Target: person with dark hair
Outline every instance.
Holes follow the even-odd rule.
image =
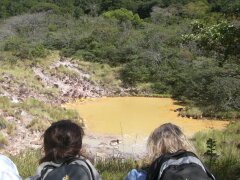
[[[84,133],[83,129],[75,123],[69,120],[60,120],[60,121],[53,123],[45,132],[43,136],[44,140],[43,144],[44,156],[39,160],[40,165],[37,169],[35,176],[27,178],[30,180],[67,180],[71,179],[86,180],[99,180],[101,179],[97,171],[94,167],[90,162],[90,161],[85,158],[81,155],[82,140]]]

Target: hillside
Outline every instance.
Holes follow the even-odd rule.
[[[1,69],[0,67],[1,78],[0,82],[1,86],[0,93],[1,111],[0,115],[1,135],[1,142],[2,146],[7,145],[4,151],[14,154],[18,153],[22,149],[38,146],[39,144],[38,140],[40,136],[40,131],[44,130],[50,123],[58,119],[69,119],[78,120],[81,124],[81,119],[77,112],[71,111],[60,107],[60,105],[76,98],[97,97],[113,95],[117,88],[119,87],[109,84],[104,87],[101,84],[109,78],[109,76],[113,77],[114,70],[107,66],[92,63],[80,62],[77,65],[73,60],[60,58],[57,53],[52,53],[52,54],[43,59],[39,59],[39,65],[34,67],[27,64],[26,60],[24,63],[20,62],[14,65],[1,61]],[[93,70],[98,69],[99,65],[103,68],[98,72],[92,73]],[[10,58],[5,54],[5,58]]]
[[[147,18],[141,19],[138,14],[123,8],[104,12],[98,16],[82,15],[77,18],[67,13],[60,14],[51,10],[35,12],[12,17],[2,20],[0,31],[0,48],[3,53],[1,59],[7,59],[13,64],[28,58],[30,67],[38,64],[37,59],[46,57],[50,51],[55,50],[60,51],[60,56],[81,59],[88,62],[101,63],[120,70],[118,76],[124,88],[136,88],[147,94],[170,94],[175,98],[187,103],[190,115],[193,107],[197,107],[197,111],[208,117],[227,118],[239,118],[239,86],[239,51],[240,33],[238,12],[234,15],[220,12],[213,12],[209,9],[212,4],[202,4],[202,8],[195,12],[194,9],[200,5],[194,2],[182,5],[182,9],[171,5],[164,7],[155,5]],[[10,60],[3,55],[7,53],[11,54]]]
[[[76,99],[106,96],[124,96],[129,95],[171,97],[186,107],[179,114],[184,117],[197,118],[222,119],[232,122],[224,131],[212,131],[208,133],[197,133],[193,140],[203,160],[209,163],[209,158],[203,154],[207,151],[206,142],[209,138],[216,140],[216,152],[217,156],[214,167],[210,161],[210,168],[216,173],[220,172],[216,179],[236,179],[240,177],[239,147],[240,89],[240,0],[234,0],[230,3],[226,0],[122,0],[117,1],[103,0],[71,0],[67,1],[55,0],[5,0],[0,2],[0,147],[0,152],[9,153],[15,155],[28,148],[37,149],[41,146],[40,135],[50,123],[60,119],[71,119],[85,126],[80,114],[73,110],[67,110],[60,105]],[[113,166],[112,172],[106,172],[106,177],[118,170],[121,176],[134,164],[119,164],[115,165],[110,163],[98,167],[104,171],[104,167]],[[15,159],[21,164],[24,156],[20,155]],[[34,151],[32,155],[36,158],[39,154]]]

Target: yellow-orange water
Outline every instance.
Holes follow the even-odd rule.
[[[160,98],[138,97],[112,97],[114,98],[107,97],[109,98],[91,99],[87,100],[83,102],[78,101],[64,105],[68,108],[76,109],[84,119],[87,127],[87,131],[98,134],[126,135],[143,136],[149,135],[150,132],[160,125],[164,123],[170,122],[175,124],[181,127],[184,132],[188,135],[192,135],[196,132],[213,128],[216,129],[222,129],[227,125],[227,121],[207,120],[198,120],[186,118],[179,117],[177,112],[174,112],[174,109],[179,108],[179,105],[175,105],[173,100],[170,98]]]

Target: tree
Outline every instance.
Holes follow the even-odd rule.
[[[191,2],[187,4],[183,7],[183,14],[188,17],[193,18],[199,18],[205,16],[208,11],[209,11],[209,7],[208,4],[202,1],[198,1],[194,2]]]
[[[152,8],[151,17],[153,23],[167,25],[175,23],[179,19],[180,11],[181,11],[179,7],[175,7],[173,6],[165,8],[161,8],[156,6]]]
[[[219,64],[219,66],[223,66],[224,63],[228,61],[237,61],[239,64],[240,50],[239,52],[240,46],[240,26],[238,25],[230,24],[225,21],[210,26],[204,23],[202,23],[198,21],[194,21],[192,24],[192,32],[189,34],[183,36],[183,40],[186,42],[192,41],[196,43],[198,47],[205,51],[205,55],[211,55],[212,57],[216,57],[217,60]]]
[[[240,78],[239,73],[238,66],[233,64],[226,66],[225,64],[224,68],[217,66],[217,62],[212,61],[212,59],[202,58],[193,61],[186,64],[181,65],[179,64],[178,70],[180,70],[176,74],[176,78],[172,88],[172,93],[174,97],[185,99],[192,101],[196,106],[201,107],[204,111],[204,113],[212,114],[217,112],[238,111],[240,110]]]
[[[121,23],[127,22],[131,22],[132,24],[136,26],[140,26],[143,25],[143,22],[138,15],[139,14],[133,14],[133,12],[123,8],[120,9],[108,11],[102,14],[103,16],[103,17],[111,19],[115,19],[119,21]]]
[[[228,15],[232,15],[239,16],[240,14],[240,1],[238,0],[231,0],[231,2],[228,0],[208,0],[208,2],[211,6],[211,11],[216,12],[226,13]]]
[[[240,77],[231,77],[227,76],[229,77],[217,77],[213,78],[213,83],[209,84],[206,90],[206,96],[209,98],[205,99],[205,100],[204,104],[208,104],[212,106],[214,109],[212,110],[219,111],[226,111],[234,109],[239,111],[240,109]]]
[[[31,8],[31,12],[33,13],[40,12],[51,11],[55,13],[60,13],[61,11],[59,7],[59,6],[56,5],[52,3],[39,3],[37,4]]]
[[[100,10],[101,0],[74,0],[75,13],[77,13],[76,10],[79,10],[81,14],[81,10],[82,11],[86,14],[93,15],[93,16],[97,16],[100,12]]]

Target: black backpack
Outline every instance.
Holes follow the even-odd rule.
[[[179,152],[166,154],[161,156],[152,163],[148,170],[147,175],[147,180],[215,180],[215,178],[202,163],[194,153],[187,151],[177,151]]]
[[[82,158],[71,158],[73,159],[69,159],[63,163],[53,163],[45,165],[41,171],[41,176],[37,179],[40,180],[99,180],[101,179],[98,173],[91,163],[86,159]]]

